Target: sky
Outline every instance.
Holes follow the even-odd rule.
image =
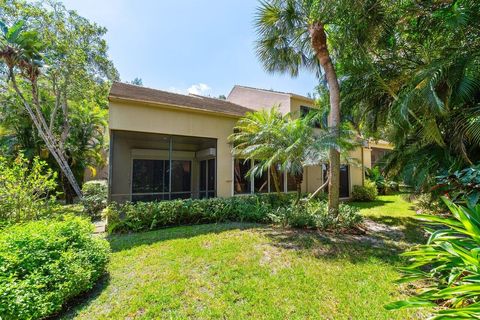
[[[313,92],[317,82],[314,75],[304,70],[298,78],[292,78],[288,75],[266,73],[255,55],[254,43],[256,36],[253,23],[259,0],[133,0],[62,0],[67,9],[76,10],[79,14],[108,29],[106,39],[109,46],[109,54],[119,72],[122,81],[130,81],[137,77],[142,79],[144,86],[181,93],[190,93],[214,96],[227,95],[235,84],[295,93],[305,95]]]

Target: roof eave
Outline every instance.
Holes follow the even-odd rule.
[[[234,114],[232,113],[212,111],[203,109],[186,106],[182,105],[178,105],[169,103],[164,103],[153,101],[138,99],[129,98],[111,95],[108,96],[109,101],[122,102],[126,102],[135,103],[152,106],[158,107],[162,107],[170,109],[179,110],[188,110],[194,112],[218,116],[233,118],[237,119],[242,117],[243,115]]]

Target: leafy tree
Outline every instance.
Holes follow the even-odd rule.
[[[18,27],[18,32],[11,31],[10,35],[17,34],[17,44],[11,46],[11,42],[1,42],[4,49],[28,46],[20,51],[27,59],[17,60],[10,70],[4,58],[5,65],[0,64],[0,70],[6,65],[6,77],[0,80],[0,86],[10,80],[14,89],[17,106],[17,113],[22,116],[21,108],[30,107],[33,112],[28,115],[37,122],[36,130],[48,149],[50,156],[64,158],[58,161],[63,189],[67,199],[71,201],[73,188],[76,194],[80,194],[76,181],[82,179],[81,167],[90,166],[99,155],[85,152],[87,145],[97,144],[101,145],[99,137],[105,135],[104,131],[99,135],[99,130],[104,130],[105,118],[100,120],[97,115],[106,115],[100,110],[106,108],[109,83],[107,81],[117,79],[118,75],[107,55],[107,47],[104,39],[105,29],[81,17],[73,11],[67,11],[63,5],[54,1],[47,1],[43,3],[27,3],[19,1],[9,1],[0,13],[0,20]],[[21,61],[29,61],[34,77],[28,77],[26,71],[27,64]],[[76,166],[74,172],[69,173],[66,167]],[[89,123],[93,113],[97,113],[94,123]],[[88,112],[90,116],[83,116],[81,112]],[[5,90],[5,95],[11,94],[11,90]],[[24,106],[18,105],[20,99]],[[13,86],[12,76],[16,80]],[[27,15],[29,20],[22,20]],[[22,40],[23,36],[30,40]],[[14,133],[18,130],[8,130]]]
[[[135,78],[130,82],[128,83],[139,86],[143,86],[143,82],[141,78],[135,77],[137,78]]]
[[[370,34],[369,46],[359,44],[355,53],[349,51],[342,60],[342,74],[344,78],[342,85],[342,108],[354,116],[356,123],[370,136],[378,137],[378,131],[397,146],[386,158],[385,170],[391,175],[398,176],[419,190],[426,190],[435,183],[434,177],[440,172],[455,170],[477,163],[480,159],[480,5],[479,1],[460,0],[456,1],[423,1],[381,2],[384,31]]]

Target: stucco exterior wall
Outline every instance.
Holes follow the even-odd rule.
[[[290,112],[290,96],[286,94],[272,92],[237,86],[232,89],[232,90],[226,99],[231,102],[254,110],[269,109],[275,105],[279,105],[279,110],[284,114]]]
[[[200,137],[217,139],[217,197],[231,197],[232,191],[233,159],[231,153],[231,149],[227,139],[232,132],[237,119],[232,117],[220,116],[186,110],[180,110],[172,109],[167,106],[156,106],[110,101],[110,130],[114,132],[116,130],[144,132],[173,135]],[[113,159],[112,168],[111,194],[130,193],[131,168],[130,151],[133,146],[124,138],[117,142],[114,136],[112,155]],[[136,144],[134,148],[148,148],[151,142],[145,141],[143,146]]]

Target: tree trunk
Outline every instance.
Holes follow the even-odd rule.
[[[301,196],[301,186],[303,179],[303,174],[298,174],[294,176],[294,178],[295,182],[297,191],[297,197],[295,203],[296,204],[298,204],[300,202]]]
[[[330,111],[328,121],[329,127],[336,138],[339,138],[340,110],[340,90],[336,72],[327,47],[327,37],[322,23],[318,22],[315,22],[310,25],[309,30],[310,33],[312,46],[316,54],[318,60],[325,73],[325,75],[329,89],[330,99]],[[328,206],[330,214],[338,215],[339,201],[340,177],[340,153],[335,147],[331,147],[329,154],[329,183]]]
[[[270,169],[272,177],[274,184],[275,191],[276,191],[279,196],[281,193],[280,187],[278,179],[278,171],[277,171],[275,166],[271,166]]]
[[[37,116],[26,100],[22,93],[18,87],[15,77],[12,70],[10,70],[10,77],[14,89],[21,100],[26,110],[34,124],[40,136],[45,143],[49,151],[52,155],[58,164],[61,170],[68,180],[73,189],[79,198],[82,198],[81,190],[74,176],[72,171],[65,158],[63,153],[59,151],[56,146],[55,139],[46,124],[45,120],[41,114]],[[36,105],[34,106],[37,108],[40,106]]]

